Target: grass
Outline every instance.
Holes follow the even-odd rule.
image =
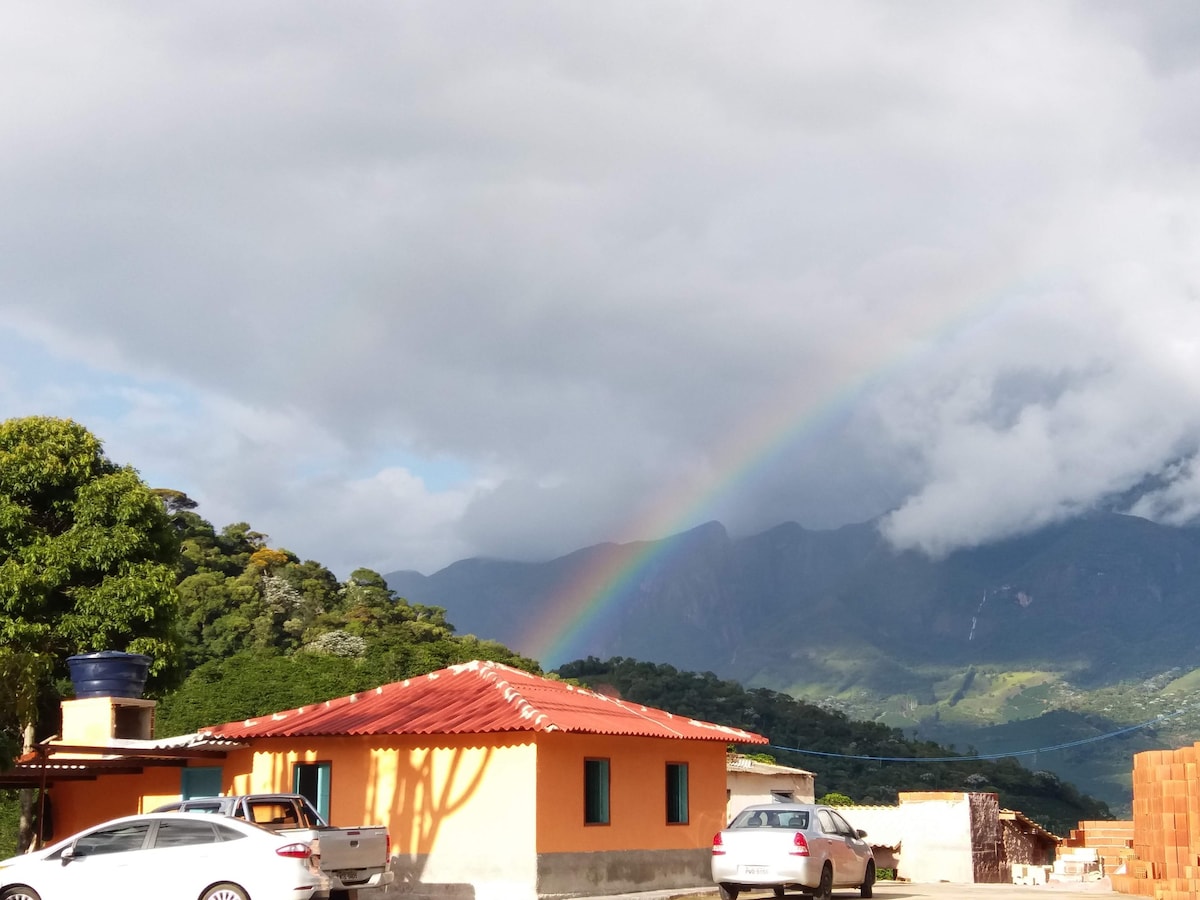
[[[16,791],[0,791],[0,859],[4,859],[17,854],[17,839],[20,810],[18,797]]]

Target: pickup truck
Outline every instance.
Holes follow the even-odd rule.
[[[277,832],[293,835],[312,844],[313,857],[318,869],[329,881],[328,893],[316,895],[329,900],[356,900],[358,889],[380,887],[392,883],[393,875],[390,866],[390,838],[384,826],[365,826],[354,828],[340,828],[327,825],[304,795],[280,793],[190,798],[159,806],[154,812],[177,811],[224,815],[243,819]]]

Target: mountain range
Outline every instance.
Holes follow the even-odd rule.
[[[932,559],[917,552],[893,550],[872,522],[819,532],[789,522],[751,536],[733,538],[715,521],[659,542],[597,545],[540,564],[474,558],[457,562],[430,576],[405,571],[385,575],[389,587],[411,602],[442,606],[459,631],[493,639],[532,656],[530,623],[560,618],[567,586],[585,583],[590,572],[624,572],[624,587],[592,601],[598,611],[565,649],[575,658],[617,656],[656,662],[784,692],[931,740],[981,753],[1014,754],[1031,766],[1053,772],[1120,810],[1127,807],[1132,752],[1200,740],[1200,714],[1190,708],[1195,685],[1200,685],[1200,528],[1166,526],[1128,515],[1099,511],[1028,535]],[[547,668],[569,659],[541,658]]]

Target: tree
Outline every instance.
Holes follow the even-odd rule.
[[[23,746],[29,750],[37,739],[39,698],[53,689],[53,679],[65,677],[69,655],[111,649],[150,655],[153,684],[168,685],[178,674],[176,571],[179,543],[163,503],[130,466],[119,466],[104,455],[101,442],[84,427],[70,420],[31,416],[0,422],[0,692],[10,719],[5,726],[17,729]]]

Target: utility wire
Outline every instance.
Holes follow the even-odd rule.
[[[994,760],[1020,756],[1027,756],[1075,747],[1108,739],[1145,728],[1184,714],[1188,710],[1179,710],[1173,713],[1160,715],[1150,720],[1103,734],[1040,748],[987,754],[934,757],[890,757],[846,754],[802,749],[770,744],[771,749],[821,757],[880,762],[917,762],[921,763],[970,761],[981,760]]]

